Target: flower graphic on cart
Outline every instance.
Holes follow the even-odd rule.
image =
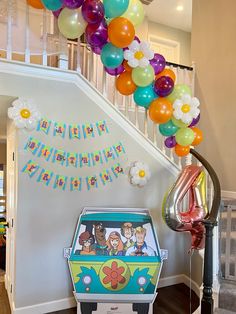
[[[130,272],[128,266],[123,261],[119,260],[109,260],[102,265],[100,272],[100,278],[102,283],[104,287],[110,290],[117,290],[117,291],[122,289],[128,284],[130,276]]]

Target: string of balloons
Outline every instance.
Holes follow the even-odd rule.
[[[109,75],[116,76],[116,87],[120,94],[127,96],[133,95],[136,105],[148,109],[150,119],[157,124],[160,132],[165,137],[165,147],[175,150],[176,155],[182,157],[189,154],[191,146],[199,145],[203,139],[203,132],[196,126],[200,119],[199,99],[193,97],[190,87],[184,84],[175,84],[176,78],[174,72],[166,67],[166,60],[161,54],[153,52],[147,42],[141,42],[135,33],[135,27],[142,24],[145,14],[143,6],[139,0],[27,0],[28,4],[35,9],[49,9],[58,20],[58,26],[61,33],[68,39],[76,39],[85,34],[86,41],[94,53],[99,55],[106,71]]]

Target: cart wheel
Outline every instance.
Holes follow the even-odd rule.
[[[149,312],[149,303],[134,303],[133,306],[133,311],[138,313],[139,314],[148,314]]]
[[[81,313],[84,314],[92,314],[92,311],[97,311],[97,303],[88,303],[82,302],[80,303]]]

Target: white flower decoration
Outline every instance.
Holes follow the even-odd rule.
[[[174,111],[173,114],[176,119],[180,120],[184,123],[186,124],[190,124],[192,122],[193,118],[197,118],[200,112],[199,108],[198,108],[200,104],[199,100],[195,97],[192,98],[190,95],[186,94],[185,94],[180,98],[182,99],[176,99],[174,103],[173,104]]]
[[[24,128],[29,129],[31,130],[36,128],[37,124],[37,122],[41,119],[41,115],[37,108],[35,104],[28,100],[22,99],[19,98],[12,103],[12,108],[11,106],[8,110],[8,116],[9,118],[14,120],[14,123],[17,128]]]
[[[130,178],[131,184],[136,185],[140,187],[146,185],[151,176],[151,173],[149,168],[148,165],[142,162],[135,162],[132,166],[130,170]]]
[[[153,59],[154,57],[154,53],[150,48],[149,44],[147,42],[143,42],[139,43],[136,39],[128,46],[128,50],[124,50],[124,58],[128,61],[128,65],[133,68],[139,67],[143,67],[144,68],[148,66],[150,62],[148,61]]]

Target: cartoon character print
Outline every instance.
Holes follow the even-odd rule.
[[[120,256],[124,255],[124,250],[123,252],[124,247],[123,242],[122,242],[120,234],[116,231],[112,231],[114,232],[111,232],[106,243],[107,243],[108,249],[108,254],[111,256]]]

